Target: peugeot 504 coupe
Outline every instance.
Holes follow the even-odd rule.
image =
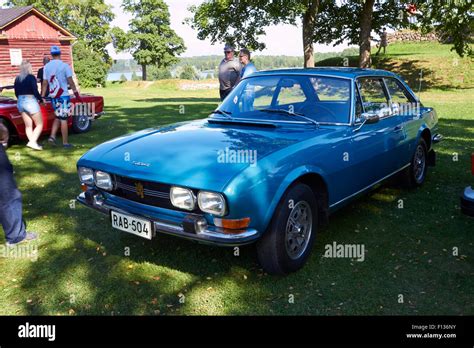
[[[317,234],[330,214],[383,181],[396,175],[408,186],[417,187],[425,181],[428,166],[435,164],[434,144],[443,138],[437,132],[438,119],[434,109],[423,105],[414,93],[400,77],[388,71],[351,68],[314,68],[265,71],[255,73],[242,80],[208,118],[144,130],[108,141],[90,150],[76,163],[83,192],[77,197],[78,201],[109,216],[112,227],[150,240],[163,233],[211,244],[237,246],[255,242],[259,262],[269,274],[286,274],[300,269],[308,259]]]

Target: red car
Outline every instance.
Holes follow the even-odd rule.
[[[81,103],[76,105],[75,101],[75,97],[71,96],[71,101],[74,106],[73,116],[68,119],[69,128],[75,133],[84,133],[89,131],[92,124],[92,120],[96,119],[103,115],[103,110],[104,104],[103,97],[83,94]],[[6,125],[10,132],[10,142],[16,139],[27,140],[24,123],[20,113],[17,108],[17,101],[13,98],[0,96],[0,121]],[[43,118],[43,130],[42,134],[50,134],[55,115],[51,102],[48,97],[43,105],[41,103],[41,110]]]

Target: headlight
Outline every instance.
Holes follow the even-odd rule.
[[[96,171],[95,174],[95,183],[97,187],[105,190],[110,191],[113,189],[113,185],[111,177],[108,173],[101,171]]]
[[[92,169],[83,167],[78,167],[78,172],[80,180],[80,182],[89,186],[94,184],[94,174]]]
[[[176,207],[182,209],[191,211],[195,209],[196,203],[196,199],[194,193],[189,189],[184,188],[180,187],[176,187],[172,186],[170,192],[170,196],[172,204]]]
[[[201,211],[215,215],[220,216],[224,216],[226,212],[226,205],[224,197],[221,194],[217,193],[204,191],[200,191],[198,195],[198,204]]]

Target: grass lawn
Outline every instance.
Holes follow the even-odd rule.
[[[152,84],[130,83],[88,91],[105,96],[107,115],[95,123],[90,133],[70,136],[76,147],[71,151],[48,147],[42,152],[31,152],[21,144],[13,146],[8,152],[16,171],[16,177],[24,198],[24,213],[30,230],[40,233],[37,261],[14,258],[0,258],[0,314],[107,315],[144,314],[149,315],[310,314],[314,315],[413,314],[474,314],[472,291],[474,287],[473,247],[474,219],[463,216],[459,209],[459,197],[465,185],[474,184],[470,171],[469,155],[474,149],[473,85],[471,81],[472,63],[461,59],[453,66],[450,60],[456,57],[445,45],[424,50],[420,46],[389,46],[389,54],[382,61],[398,70],[405,61],[445,62],[441,67],[433,66],[439,81],[431,74],[420,94],[423,104],[436,107],[440,118],[440,129],[445,138],[438,148],[438,165],[430,170],[426,184],[418,190],[410,191],[384,186],[344,208],[331,217],[329,226],[317,236],[314,252],[303,270],[286,277],[269,276],[260,271],[252,245],[241,248],[239,256],[235,256],[233,249],[206,246],[160,234],[151,242],[112,229],[106,217],[87,208],[69,205],[80,190],[75,165],[82,154],[92,147],[108,139],[145,128],[180,121],[205,117],[218,103],[217,90],[180,90],[173,81]],[[323,258],[324,246],[334,242],[347,244],[356,243],[365,244],[366,254],[364,263],[347,259]],[[460,66],[467,66],[463,83],[454,80]],[[4,235],[0,232],[0,243],[4,243]],[[399,209],[399,200],[403,200],[403,209]]]

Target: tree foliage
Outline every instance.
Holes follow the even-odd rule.
[[[86,85],[89,83],[89,74],[84,70],[79,69],[79,74],[77,66],[87,66],[87,64],[83,64],[76,59],[86,59],[94,64],[95,73],[102,72],[103,76],[99,76],[93,80],[105,81],[108,68],[112,65],[112,60],[106,48],[107,45],[112,42],[110,31],[111,29],[110,24],[115,16],[110,5],[106,4],[104,0],[7,0],[7,6],[25,6],[32,5],[59,24],[74,34],[82,44],[75,56],[75,68],[80,84],[84,86],[83,78],[87,79]],[[86,57],[82,53],[85,48],[84,45],[88,48],[93,58]],[[102,68],[95,66],[101,62]],[[75,51],[76,47],[72,49]]]
[[[425,32],[435,30],[445,41],[449,42],[453,45],[453,49],[462,57],[465,55],[473,56],[473,52],[472,47],[474,31],[474,12],[471,0],[445,1],[437,0],[433,0],[428,2],[419,2],[418,9],[420,14],[417,18],[420,24],[421,29]]]
[[[129,31],[125,32],[119,28],[114,28],[112,32],[114,45],[119,51],[126,51],[130,52],[136,61],[142,66],[143,80],[147,79],[146,68],[147,65],[155,65],[158,67],[167,67],[177,62],[177,56],[185,50],[184,41],[170,28],[170,15],[166,3],[162,0],[124,0],[122,6],[125,11],[132,14],[133,16],[129,23]]]
[[[84,41],[79,41],[73,46],[74,69],[81,86],[87,88],[89,87],[106,86],[106,79],[108,71],[108,65],[104,63],[100,56],[93,51]]]

